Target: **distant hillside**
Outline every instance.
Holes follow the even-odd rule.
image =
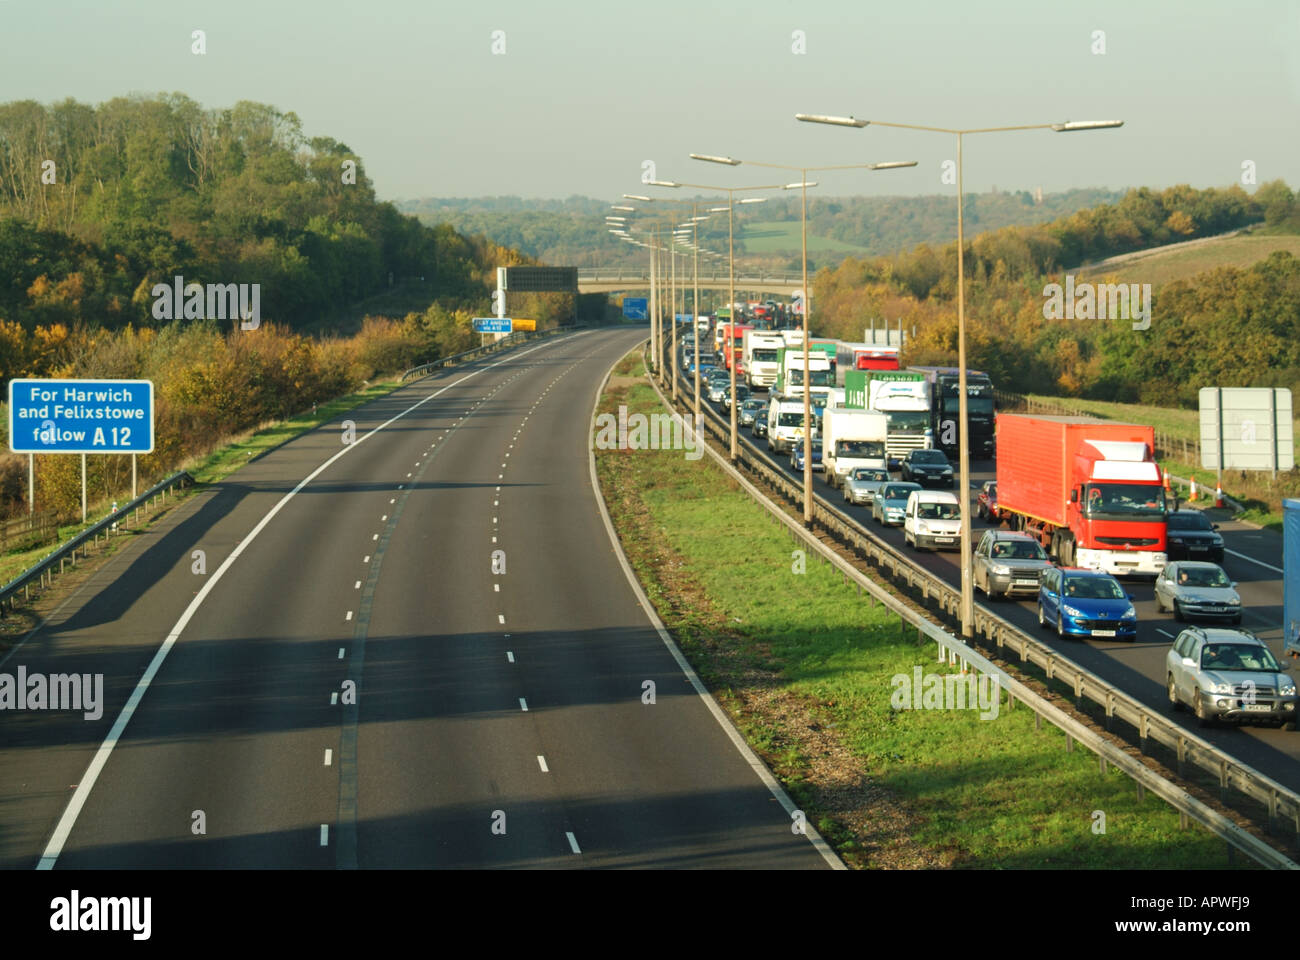
[[[446,223],[462,234],[480,235],[547,263],[585,265],[637,262],[644,254],[608,234],[603,218],[612,212],[610,202],[576,196],[563,200],[536,200],[512,197],[430,198],[397,202],[396,207],[428,224]],[[850,254],[865,256],[893,254],[921,243],[943,244],[955,234],[955,199],[949,195],[917,197],[809,197],[810,250],[817,254],[816,267],[836,264]],[[1087,208],[1119,201],[1124,193],[1094,188],[1044,195],[1038,204],[1028,191],[975,194],[966,196],[966,228],[969,237],[1007,226],[1031,226],[1051,221]],[[737,255],[785,266],[800,253],[799,198],[784,195],[771,197],[759,208],[761,219],[751,214],[737,220]],[[705,243],[722,252],[726,247],[726,217],[719,216],[700,234]],[[674,199],[687,199],[688,195],[674,192]]]
[[[1275,251],[1283,250],[1300,259],[1300,235],[1290,234],[1264,233],[1248,228],[1232,235],[1182,243],[1126,255],[1091,265],[1076,272],[1079,277],[1097,280],[1105,278],[1112,282],[1129,283],[1151,283],[1155,290],[1172,281],[1188,279],[1204,271],[1225,266],[1244,268],[1264,259]]]

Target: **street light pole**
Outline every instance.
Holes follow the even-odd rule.
[[[959,321],[958,341],[959,393],[959,461],[961,548],[961,594],[960,613],[963,637],[973,636],[973,584],[971,538],[969,511],[969,438],[964,309],[964,210],[962,148],[964,134],[1041,129],[1051,129],[1057,132],[1070,132],[1120,127],[1124,121],[1080,121],[985,128],[959,129],[865,120],[855,118],[823,115],[796,114],[796,120],[860,128],[873,125],[946,133],[957,136],[958,236],[958,299]]]

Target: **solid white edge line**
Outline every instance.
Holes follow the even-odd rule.
[[[683,673],[738,752],[791,817],[799,809],[763,762],[749,746],[711,695],[673,640],[633,572],[614,529],[600,488],[595,466],[594,444],[588,450],[591,487],[614,552],[629,584],[647,617]],[[844,870],[848,869],[812,824],[805,821],[805,836],[832,869]],[[596,390],[591,417],[591,436],[595,436],[596,417],[601,395],[615,367],[624,358],[620,356],[614,362]]]
[[[204,584],[161,644],[78,783],[46,846],[36,869],[48,870],[53,868],[87,799],[106,763],[152,681],[182,632],[209,594],[235,561],[289,501],[325,470],[374,435],[448,390],[480,374],[523,355],[512,353],[497,362],[473,371],[423,398],[338,451],[316,468],[278,501],[237,545],[233,551]],[[529,353],[560,341],[548,340],[524,352]]]
[[[1284,569],[1254,558],[1236,551],[1225,548],[1225,553],[1256,564],[1276,572],[1280,574],[1284,574]]]

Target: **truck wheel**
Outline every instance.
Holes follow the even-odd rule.
[[[1172,708],[1176,712],[1181,712],[1184,708],[1177,695],[1175,681],[1171,673],[1167,679],[1167,689],[1169,702]]]

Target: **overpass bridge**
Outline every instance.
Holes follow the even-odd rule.
[[[581,293],[616,292],[648,289],[650,285],[649,269],[633,267],[578,267],[578,288]],[[801,288],[803,280],[801,273],[761,273],[750,270],[736,273],[734,285],[737,292],[759,292],[780,294],[786,296]],[[701,268],[698,281],[700,288],[727,290],[729,281],[727,271],[710,267],[707,271]],[[688,287],[693,286],[694,276],[689,269],[684,272],[678,269],[678,282]]]

